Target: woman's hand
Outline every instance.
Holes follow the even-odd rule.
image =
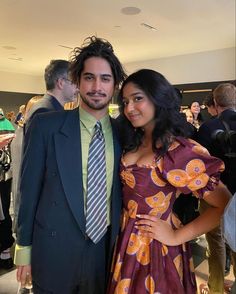
[[[180,244],[178,241],[177,234],[177,230],[174,230],[171,226],[167,221],[164,221],[154,216],[146,215],[137,215],[137,217],[141,219],[140,220],[135,222],[135,228],[136,228],[140,231],[143,236],[155,239],[162,243],[166,245],[173,246],[179,245]]]

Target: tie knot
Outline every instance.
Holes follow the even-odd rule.
[[[101,140],[102,140],[103,137],[102,126],[100,121],[97,121],[94,128],[95,129],[94,133],[94,137],[96,137]]]
[[[102,126],[100,121],[97,121],[94,128],[95,128],[95,132],[100,131],[102,132]]]

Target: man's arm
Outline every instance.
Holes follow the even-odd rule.
[[[31,280],[31,268],[30,264],[33,229],[35,218],[37,208],[43,183],[45,164],[45,145],[43,140],[42,129],[40,126],[40,121],[36,115],[35,117],[29,125],[24,140],[24,146],[23,159],[21,167],[21,171],[19,181],[19,191],[20,203],[18,219],[17,239],[15,263],[18,267],[17,274],[17,280],[21,282],[24,287],[26,280]]]

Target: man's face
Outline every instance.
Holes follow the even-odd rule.
[[[72,102],[76,100],[78,94],[78,90],[77,86],[70,81],[67,76],[61,78],[63,82],[62,90],[64,101],[65,103],[70,102]]]
[[[84,63],[84,68],[81,74],[79,84],[79,90],[81,99],[80,104],[81,107],[90,113],[93,114],[101,110],[107,111],[108,105],[111,100],[114,93],[115,88],[115,84],[113,74],[111,68],[109,64],[105,59],[98,57],[92,57],[87,59]]]

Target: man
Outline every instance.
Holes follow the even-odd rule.
[[[26,127],[33,118],[35,114],[40,113],[54,111],[58,111],[63,110],[65,103],[74,101],[78,93],[78,90],[75,84],[72,83],[68,78],[68,72],[70,63],[65,60],[51,60],[50,64],[45,68],[44,78],[47,92],[41,100],[32,107],[30,111],[27,115],[29,119]]]
[[[228,142],[217,142],[214,135],[217,130],[226,130],[224,122],[228,125],[230,129],[236,131],[236,119],[235,121],[236,114],[235,110],[236,100],[236,87],[232,84],[228,83],[224,83],[219,85],[213,92],[213,95],[215,106],[218,116],[207,121],[201,125],[198,134],[198,142],[208,149],[211,155],[221,158],[225,164],[225,170],[222,174],[221,180],[228,188],[232,194],[236,191],[236,164],[232,164],[235,159],[226,157],[223,149],[228,147]],[[206,294],[209,293],[224,293],[225,258],[225,244],[221,227],[218,227],[205,235],[208,243],[208,255],[209,273],[208,286],[203,284],[200,286],[200,293]],[[206,207],[206,203],[202,201],[200,208],[203,213]]]
[[[206,96],[206,97],[203,101],[203,103],[207,109],[207,111],[211,118],[215,118],[217,116],[217,112],[214,101],[213,94],[214,93],[210,93],[210,94]]]
[[[24,284],[26,280],[31,278],[31,267],[34,293],[43,293],[68,294],[72,293],[89,294],[104,294],[113,247],[118,233],[121,204],[121,193],[119,177],[119,164],[121,152],[115,129],[114,122],[108,117],[108,105],[116,89],[126,76],[120,63],[113,51],[111,44],[106,41],[93,36],[87,39],[81,48],[75,48],[71,63],[71,81],[78,84],[81,99],[79,109],[64,112],[38,115],[33,120],[25,138],[25,151],[22,166],[22,175],[20,188],[22,200],[19,213],[17,246],[26,251],[31,251],[31,259],[22,262],[16,259],[18,265],[17,278]],[[97,135],[94,131],[94,125],[102,125],[98,139],[105,144],[105,149],[96,154],[94,162],[91,158],[92,144]],[[90,171],[92,162],[95,167],[101,152],[105,152],[105,159],[93,171],[92,175]],[[100,177],[101,181],[105,179],[106,184],[95,186],[100,179],[96,179],[102,166],[106,169]],[[96,205],[92,210],[92,215],[96,222],[88,218],[91,211],[91,204]],[[97,225],[92,230],[96,237],[92,236],[90,224]],[[95,202],[91,202],[91,196],[97,196]],[[91,180],[91,176],[96,178]]]

